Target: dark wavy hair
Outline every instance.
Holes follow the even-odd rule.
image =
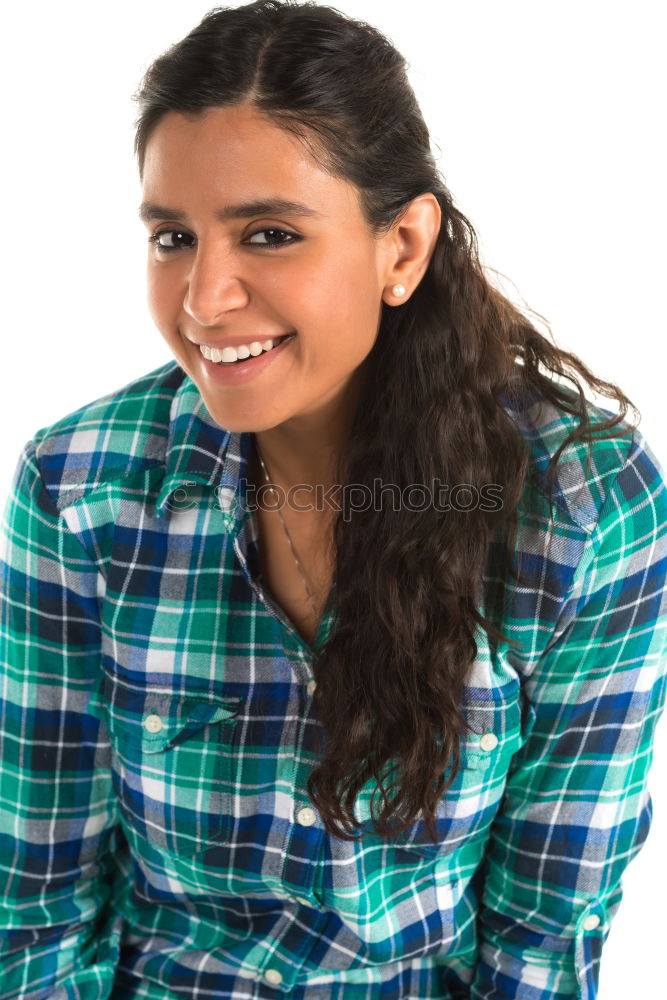
[[[316,687],[314,710],[326,734],[326,747],[308,780],[308,792],[329,834],[357,840],[354,801],[368,781],[382,800],[382,810],[370,813],[377,836],[401,834],[421,814],[431,839],[436,842],[435,810],[460,767],[459,736],[468,726],[459,705],[467,672],[476,656],[475,629],[483,627],[490,639],[510,641],[478,609],[491,541],[503,537],[507,573],[518,580],[512,559],[517,533],[517,510],[529,472],[525,440],[507,409],[519,411],[532,399],[547,399],[579,420],[550,461],[548,486],[551,498],[559,455],[571,441],[591,441],[620,423],[633,403],[615,385],[596,378],[577,356],[555,347],[484,275],[473,226],[455,206],[432,155],[428,130],[407,77],[405,59],[376,28],[322,5],[261,0],[238,8],[213,8],[187,36],[151,63],[132,99],[139,104],[134,146],[142,176],[147,140],[167,110],[191,114],[244,102],[302,140],[324,169],[357,185],[368,229],[377,237],[386,233],[418,195],[432,191],[442,210],[441,228],[427,270],[407,301],[393,308],[383,303],[378,338],[365,362],[365,375],[346,454],[339,461],[337,482],[366,485],[372,493],[374,478],[401,488],[440,481],[468,485],[479,494],[487,483],[502,488],[501,509],[415,510],[382,503],[380,509],[348,510],[346,495],[331,536],[336,571],[332,596],[336,627],[312,656]],[[595,391],[618,401],[619,413],[592,426],[580,383],[572,371],[583,377]],[[559,383],[554,375],[572,382],[577,392]],[[453,764],[448,782],[443,772]]]

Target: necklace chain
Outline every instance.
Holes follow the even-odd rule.
[[[276,509],[278,513],[296,565],[302,579],[305,590],[316,620],[319,618],[319,613],[314,599],[310,589],[301,564],[299,560],[294,546],[279,506]],[[277,495],[277,491],[273,485],[271,485],[269,476],[257,442],[255,442],[258,456],[267,483],[270,487],[270,491]]]

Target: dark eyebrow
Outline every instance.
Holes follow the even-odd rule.
[[[252,217],[258,215],[289,214],[306,217],[320,217],[320,213],[302,203],[278,198],[259,200],[226,206],[215,213],[216,219],[222,222],[232,219]],[[186,213],[178,209],[171,208],[151,202],[143,202],[139,208],[139,218],[144,222],[160,219],[171,219],[190,225],[190,220]]]

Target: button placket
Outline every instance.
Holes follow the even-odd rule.
[[[305,661],[306,657],[310,655],[310,650],[291,622],[287,619],[282,610],[266,591],[262,585],[252,577],[243,549],[241,541],[241,534],[245,529],[245,523],[234,540],[234,548],[239,562],[248,583],[259,601],[280,626],[282,631],[281,640],[287,657],[294,669],[299,683],[304,683],[308,672]]]

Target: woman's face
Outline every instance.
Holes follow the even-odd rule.
[[[379,327],[382,297],[394,261],[389,240],[372,238],[362,216],[355,186],[322,171],[300,140],[260,117],[246,105],[210,109],[194,120],[174,111],[164,114],[147,143],[143,179],[143,217],[150,236],[160,236],[148,245],[148,290],[151,314],[179,364],[197,385],[208,410],[219,425],[231,430],[264,430],[295,417],[334,411],[356,371],[372,349]],[[274,353],[268,352],[251,376],[205,359],[199,345],[250,344],[292,333],[297,336]],[[222,211],[249,203],[277,200],[301,203],[310,215],[287,208],[254,208],[243,214]]]

